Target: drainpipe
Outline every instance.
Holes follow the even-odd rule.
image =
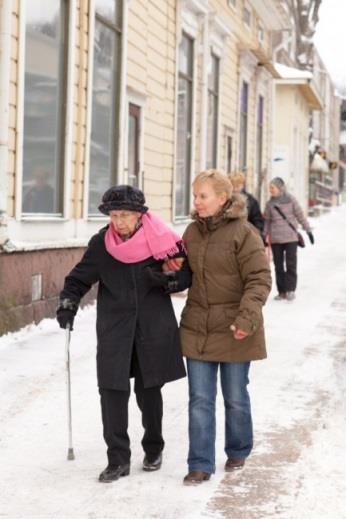
[[[7,240],[7,181],[9,129],[9,102],[10,80],[10,64],[11,42],[11,0],[0,0],[0,248]]]

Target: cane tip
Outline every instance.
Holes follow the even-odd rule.
[[[67,459],[70,460],[74,460],[75,458],[74,452],[72,448],[69,448],[68,451]]]

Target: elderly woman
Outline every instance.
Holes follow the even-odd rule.
[[[265,207],[264,215],[265,219],[264,234],[267,237],[272,249],[275,271],[276,282],[278,293],[274,298],[276,300],[282,300],[293,301],[295,298],[295,293],[297,285],[297,250],[298,242],[297,227],[299,222],[307,233],[312,245],[314,242],[314,237],[310,226],[304,215],[303,211],[295,197],[287,192],[285,181],[280,177],[276,177],[270,181],[269,190],[271,196]]]
[[[98,282],[97,309],[97,373],[101,403],[104,438],[107,445],[108,465],[99,476],[99,481],[106,482],[114,481],[130,473],[130,443],[128,435],[128,403],[130,392],[129,378],[134,377],[134,389],[138,406],[141,410],[144,433],[142,444],[144,452],[143,470],[154,471],[161,467],[163,446],[162,427],[163,406],[161,388],[165,383],[185,377],[185,370],[181,352],[178,328],[171,300],[169,294],[187,288],[190,283],[190,271],[185,258],[184,246],[181,238],[146,208],[143,192],[133,187],[125,185],[110,188],[104,195],[99,210],[110,217],[110,223],[93,236],[83,257],[66,278],[57,313],[57,320],[62,328],[71,327],[80,301],[94,283]],[[180,270],[176,272],[167,271],[165,264],[169,258],[175,258]]]
[[[210,479],[211,474],[215,472],[215,441],[216,437],[215,410],[218,371],[220,371],[221,385],[225,408],[225,451],[227,458],[225,470],[230,471],[241,468],[252,450],[253,442],[252,420],[249,395],[247,389],[250,361],[266,358],[262,309],[271,288],[270,270],[262,239],[246,217],[246,201],[240,194],[232,196],[232,186],[227,176],[214,169],[198,174],[193,183],[194,206],[193,221],[183,233],[192,274],[192,283],[181,318],[181,336],[183,352],[187,359],[189,390],[189,434],[188,473],[184,479],[184,484],[195,485]]]

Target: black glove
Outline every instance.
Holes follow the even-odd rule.
[[[59,307],[57,309],[56,313],[58,322],[61,328],[66,329],[68,324],[71,331],[73,330],[73,326],[74,318],[78,309],[78,305],[74,302],[68,299],[63,299],[65,300],[60,301]]]
[[[308,231],[307,234],[312,245],[313,243],[314,245],[314,237],[311,231]]]
[[[57,310],[57,320],[61,328],[66,329],[68,324],[71,331],[73,330],[73,325],[75,314],[73,311],[66,309],[60,309],[62,310]]]
[[[146,267],[145,272],[147,276],[152,287],[162,288],[166,291],[174,289],[173,285],[177,283],[176,277],[176,273],[171,271],[166,272],[162,272],[154,270],[150,267]]]

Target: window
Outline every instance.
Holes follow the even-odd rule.
[[[258,39],[262,44],[264,41],[264,29],[263,27],[259,22],[257,30],[258,35]]]
[[[241,89],[240,110],[240,137],[239,144],[240,142],[239,162],[239,166],[241,170],[245,171],[247,168],[247,137],[248,115],[248,105],[249,85],[243,80]]]
[[[139,147],[140,139],[140,124],[141,110],[140,106],[131,103],[129,104],[128,123],[128,138],[127,155],[128,177],[128,184],[132,186],[139,187],[140,163],[139,159],[140,153]]]
[[[119,85],[121,28],[121,6],[118,0],[95,0],[95,22],[94,45],[92,91],[92,100],[89,172],[89,204],[88,211],[90,215],[99,214],[97,208],[102,195],[110,186],[116,182],[115,174],[118,154],[118,137],[119,125],[118,121],[120,92]]]
[[[233,140],[231,135],[227,135],[226,140],[226,173],[230,174],[232,172],[232,168],[233,164],[232,164],[233,144]]]
[[[245,6],[243,10],[243,21],[246,26],[250,28],[251,26],[251,12],[249,8]]]
[[[192,114],[193,80],[193,50],[194,44],[192,39],[183,33],[179,49],[178,99],[177,116],[177,142],[176,165],[175,194],[175,217],[185,217],[189,214],[190,206],[191,161],[192,147],[191,139],[192,129]]]
[[[208,76],[208,110],[207,133],[207,161],[206,165],[207,169],[213,168],[217,168],[217,153],[218,121],[219,86],[219,58],[212,53],[211,52],[210,61],[210,70]]]
[[[255,170],[256,172],[255,183],[257,187],[257,195],[260,199],[261,185],[262,181],[263,143],[263,135],[264,113],[264,99],[261,95],[258,97],[257,114],[256,142],[256,166]]]
[[[65,111],[66,95],[66,81],[68,18],[68,2],[64,0],[50,0],[48,8],[42,8],[42,0],[30,0],[30,7],[28,1],[25,16],[25,56],[24,101],[23,156],[22,212],[26,214],[61,215],[63,207],[64,145],[66,115]]]

